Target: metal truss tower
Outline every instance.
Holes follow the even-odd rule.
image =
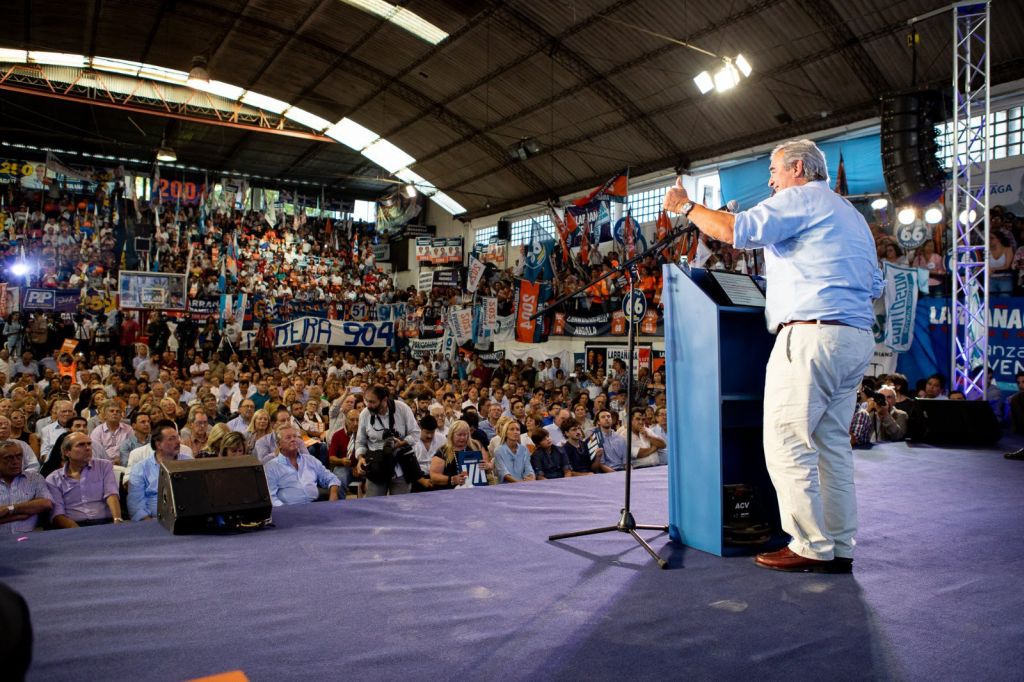
[[[953,86],[954,92],[953,141],[954,147],[952,213],[953,229],[953,278],[951,319],[952,349],[952,388],[963,391],[967,399],[985,399],[988,375],[988,318],[990,209],[989,182],[991,150],[990,107],[990,2],[961,2],[953,5]]]

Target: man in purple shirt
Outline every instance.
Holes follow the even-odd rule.
[[[104,422],[95,427],[90,435],[93,446],[93,456],[98,459],[106,459],[111,462],[120,463],[120,455],[119,448],[122,443],[132,437],[134,431],[130,426],[122,422],[124,411],[119,402],[111,400],[103,409]]]
[[[67,464],[52,473],[45,479],[54,503],[51,516],[53,526],[60,528],[73,528],[83,526],[123,522],[116,476],[111,462],[101,458],[93,458],[91,439],[83,433],[71,433],[61,443],[61,452]]]
[[[17,441],[7,439],[0,442],[0,533],[8,533],[15,534],[35,530],[38,514],[49,512],[52,507],[52,501],[44,479],[36,472],[22,472],[22,451]]]

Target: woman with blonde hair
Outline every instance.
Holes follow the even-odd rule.
[[[502,415],[495,425],[495,436],[490,439],[488,446],[488,452],[493,457],[497,448],[501,444],[502,440],[500,434],[507,423],[514,420],[514,418],[508,415]]]
[[[219,456],[221,442],[229,433],[233,433],[225,423],[218,423],[212,427],[206,440],[205,445],[200,452],[197,453],[196,458],[210,458]]]
[[[232,457],[243,456],[247,455],[246,448],[245,438],[241,432],[230,431],[220,439],[217,454],[220,457]]]
[[[265,408],[255,411],[245,434],[245,448],[246,454],[253,454],[256,441],[270,433],[272,420],[270,413]]]
[[[479,442],[472,439],[470,425],[464,421],[460,420],[453,423],[449,429],[445,445],[441,447],[433,457],[430,464],[430,479],[434,489],[450,489],[464,484],[468,477],[466,473],[461,471],[457,456],[458,452],[473,450],[479,451],[489,462],[490,456]]]

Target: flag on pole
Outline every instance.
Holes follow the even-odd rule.
[[[535,220],[532,220],[530,243],[526,247],[524,277],[532,282],[543,281],[549,281],[555,278],[551,258],[554,244],[554,240],[544,233],[541,227]]]
[[[659,241],[665,238],[671,231],[672,225],[666,212],[663,209],[659,214],[656,223],[656,241]]]
[[[636,255],[636,239],[634,231],[634,222],[629,211],[627,209],[623,227],[623,243],[626,259],[633,259]]]
[[[572,201],[575,206],[581,207],[593,201],[613,201],[619,203],[624,202],[628,194],[628,171],[625,171],[612,177],[602,185],[594,190],[588,196]]]
[[[835,188],[835,192],[843,196],[849,195],[849,189],[842,152],[840,152],[840,157],[837,172],[837,179]]]
[[[570,257],[570,253],[568,244],[568,240],[573,230],[569,228],[568,222],[559,215],[554,205],[549,203],[548,207],[557,231],[562,251],[562,260],[563,264],[568,264]]]

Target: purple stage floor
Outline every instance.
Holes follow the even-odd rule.
[[[27,540],[0,539],[0,579],[22,593],[30,605],[37,635],[31,680],[178,680],[241,668],[252,680],[317,679],[720,679],[742,677],[809,679],[1021,679],[1024,603],[1019,576],[1024,558],[1024,463],[1005,461],[997,450],[951,450],[892,443],[856,454],[861,532],[853,576],[789,575],[757,569],[750,558],[723,559],[675,546],[663,534],[645,533],[671,564],[661,572],[631,537],[615,533],[549,543],[551,533],[615,524],[622,498],[623,475],[313,505],[277,511],[273,529],[235,536],[172,536],[155,523],[30,534]],[[664,468],[636,472],[633,509],[639,524],[667,523],[667,483]]]

